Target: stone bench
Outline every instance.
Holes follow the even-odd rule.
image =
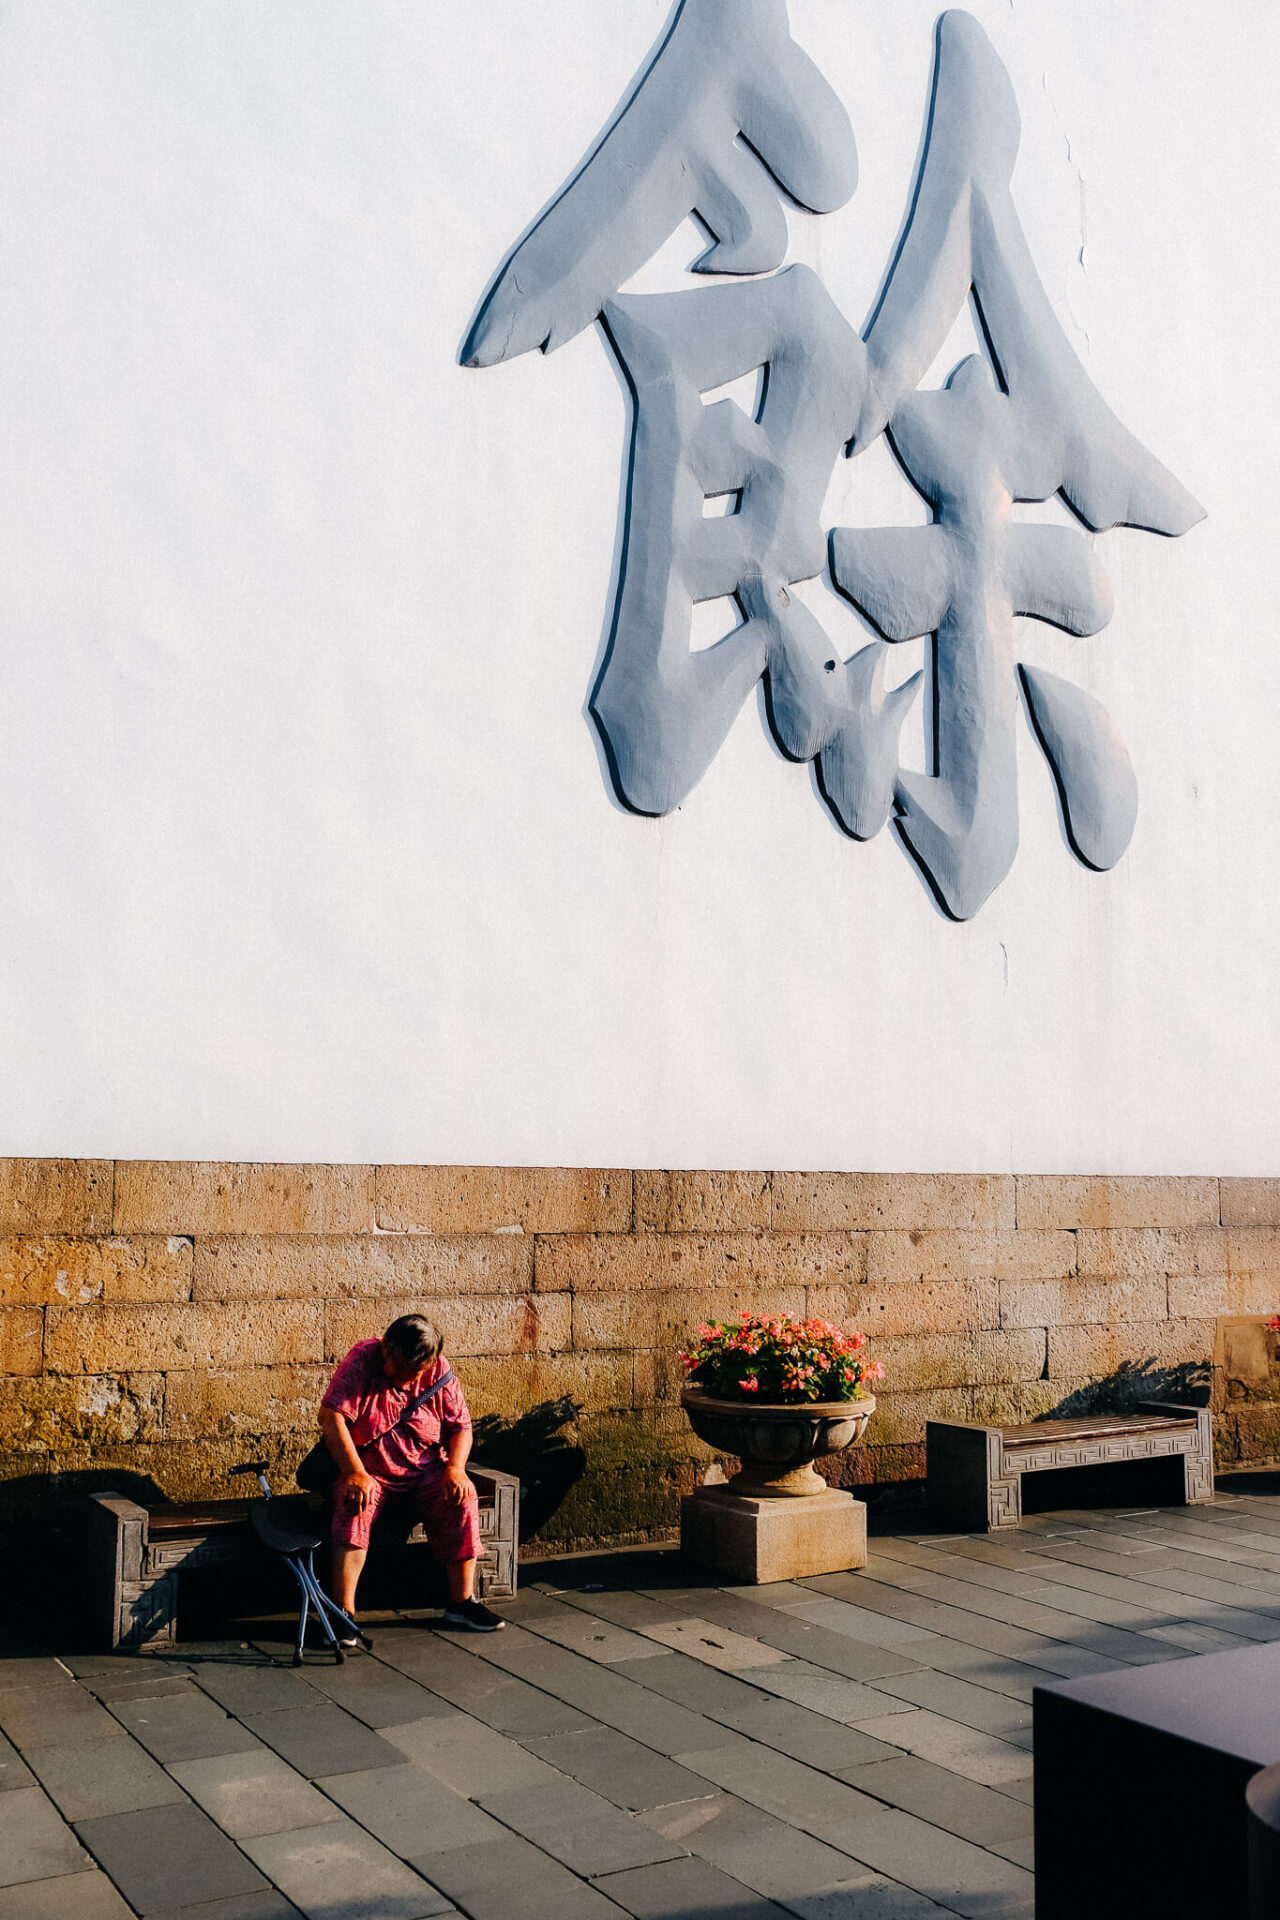
[[[929,1510],[934,1521],[961,1531],[996,1531],[1021,1524],[1023,1475],[1045,1470],[1168,1459],[1175,1487],[1187,1505],[1213,1498],[1212,1418],[1209,1410],[1147,1402],[1131,1414],[1089,1416],[1006,1427],[935,1421],[927,1423],[927,1469]]]
[[[263,1551],[248,1521],[249,1499],[145,1505],[110,1492],[89,1495],[87,1538],[89,1587],[103,1642],[116,1652],[177,1643],[178,1577],[189,1570],[219,1565],[251,1564]],[[468,1472],[477,1489],[482,1553],[477,1572],[477,1593],[486,1600],[510,1598],[516,1591],[520,1482],[514,1475],[468,1464]],[[426,1530],[418,1525],[397,1536],[407,1545],[426,1545]],[[394,1508],[386,1519],[380,1516],[374,1539],[396,1528]]]

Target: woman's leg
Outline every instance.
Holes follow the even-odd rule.
[[[359,1578],[366,1560],[372,1526],[384,1492],[381,1483],[375,1481],[375,1492],[361,1512],[350,1512],[341,1503],[341,1496],[335,1497],[330,1533],[332,1552],[332,1590],[339,1604],[349,1613],[354,1613]]]
[[[472,1598],[475,1572],[480,1550],[478,1503],[474,1487],[469,1481],[466,1499],[460,1503],[447,1498],[443,1474],[426,1477],[415,1483],[410,1496],[415,1515],[427,1529],[429,1548],[435,1561],[445,1569],[451,1601],[460,1602]]]

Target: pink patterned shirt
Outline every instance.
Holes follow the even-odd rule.
[[[420,1476],[446,1464],[443,1436],[472,1426],[461,1385],[453,1381],[399,1426],[395,1425],[407,1405],[446,1371],[449,1363],[442,1353],[412,1387],[394,1387],[382,1370],[380,1339],[359,1341],[337,1367],[321,1404],[343,1416],[369,1473],[378,1480],[390,1482]],[[383,1435],[373,1446],[367,1444],[377,1435]]]

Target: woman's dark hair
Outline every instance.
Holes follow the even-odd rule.
[[[421,1315],[411,1314],[399,1317],[387,1328],[383,1338],[409,1364],[421,1367],[436,1357],[442,1348],[441,1334],[433,1322]]]

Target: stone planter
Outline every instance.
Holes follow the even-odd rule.
[[[731,1492],[758,1497],[803,1497],[826,1493],[828,1485],[810,1464],[817,1458],[840,1451],[861,1439],[876,1404],[874,1396],[827,1403],[788,1404],[730,1401],[713,1398],[696,1389],[684,1389],[680,1398],[696,1435],[719,1452],[737,1455],[743,1467],[727,1484]]]
[[[831,1489],[811,1465],[815,1458],[844,1449],[861,1438],[876,1404],[872,1395],[853,1401],[788,1405],[721,1400],[687,1388],[680,1397],[695,1433],[707,1444],[742,1461],[741,1470],[725,1485],[702,1487],[682,1501],[682,1549],[689,1557],[742,1581],[771,1582],[860,1567],[866,1561],[866,1508],[847,1493]]]

